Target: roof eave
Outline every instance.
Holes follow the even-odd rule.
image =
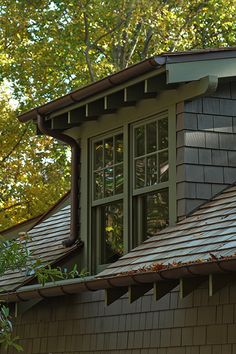
[[[229,258],[216,260],[212,260],[205,262],[198,262],[190,264],[186,264],[165,269],[158,272],[149,271],[143,272],[130,272],[127,274],[120,274],[109,277],[100,278],[98,277],[91,277],[65,280],[57,282],[49,283],[44,286],[39,284],[27,286],[24,286],[13,292],[0,294],[0,300],[11,302],[18,302],[33,299],[47,298],[64,295],[71,295],[87,291],[94,291],[104,289],[124,287],[128,287],[133,285],[140,286],[144,284],[153,283],[186,278],[201,277],[208,276],[211,274],[228,274],[236,271],[236,256]]]
[[[22,114],[18,116],[19,121],[23,123],[37,118],[37,114],[43,115],[47,115],[55,111],[63,108],[68,107],[73,104],[81,101],[92,96],[116,86],[120,85],[136,77],[149,72],[157,69],[161,67],[165,64],[165,59],[159,56],[155,56],[157,57],[152,57],[129,67],[100,80],[95,82],[73,91],[65,95],[47,103],[43,105],[37,107]]]

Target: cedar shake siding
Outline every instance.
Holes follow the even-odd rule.
[[[236,180],[236,81],[224,82],[220,81],[216,93],[210,97],[199,98],[194,100],[177,105],[177,214],[180,219],[187,215],[204,202],[221,191]]]
[[[24,346],[24,354],[54,354],[111,353],[116,354],[120,353],[141,354],[234,354],[236,350],[236,282],[216,293],[212,297],[208,297],[207,285],[204,285],[180,301],[177,289],[156,302],[153,298],[153,294],[149,293],[130,305],[126,296],[107,307],[104,306],[103,291],[89,292],[73,296],[65,296],[41,301],[37,305],[18,317],[15,324],[15,333],[21,337],[20,343]],[[15,353],[11,348],[7,354]],[[1,349],[0,353],[6,353]]]

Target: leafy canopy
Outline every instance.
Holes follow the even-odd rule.
[[[2,0],[0,6],[0,83],[6,82],[14,99],[18,101],[18,113],[55,98],[77,87],[98,79],[147,57],[161,52],[234,45],[236,41],[236,4],[234,0],[105,0],[31,0]],[[3,228],[43,211],[69,188],[68,152],[61,144],[44,137],[34,137],[35,132],[31,124],[20,126],[13,111],[7,103],[7,97],[2,96],[0,127],[1,132],[0,141],[1,152],[0,173],[1,191],[0,212],[0,222]]]

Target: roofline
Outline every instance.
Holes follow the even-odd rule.
[[[45,116],[56,110],[64,108],[69,106],[72,104],[77,103],[89,97],[99,93],[113,87],[117,86],[138,76],[149,72],[161,67],[165,62],[157,56],[145,60],[124,69],[118,72],[108,76],[100,80],[75,90],[65,95],[33,109],[22,114],[18,116],[19,122],[26,122],[30,120],[35,120],[38,114]]]
[[[6,233],[18,228],[19,227],[26,225],[28,224],[26,223],[30,223],[34,221],[34,219],[36,223],[44,214],[43,212],[42,214],[40,214],[28,219],[13,225],[5,229],[1,230],[0,231],[1,236],[4,236],[4,233]],[[35,225],[36,224],[32,225],[35,226]]]
[[[0,301],[15,302],[26,301],[32,299],[42,299],[64,295],[71,295],[87,291],[93,291],[112,288],[127,287],[132,285],[141,286],[148,283],[154,283],[162,281],[177,280],[177,279],[208,276],[211,274],[223,274],[236,272],[236,256],[233,257],[229,258],[205,261],[206,262],[197,262],[190,264],[185,264],[165,269],[157,272],[149,271],[144,272],[132,271],[127,274],[122,274],[101,278],[95,276],[82,278],[62,280],[62,281],[47,283],[44,287],[40,284],[24,286],[13,292],[0,294]]]
[[[26,225],[29,223],[33,222],[35,219],[35,223],[32,226],[28,231],[29,231],[41,222],[52,212],[54,208],[56,208],[69,196],[70,192],[70,190],[69,190],[61,197],[45,212],[35,216],[29,219],[23,221],[19,223],[13,225],[6,229],[0,230],[0,234],[4,236],[4,233],[6,233],[18,228],[19,227]],[[18,236],[19,235],[16,235],[16,239]]]
[[[166,64],[213,59],[223,59],[236,57],[236,47],[223,47],[219,48],[211,48],[181,52],[167,52],[144,60],[106,77],[98,81],[89,84],[73,91],[67,94],[19,115],[18,118],[20,122],[25,122],[36,119],[38,114],[46,116],[55,111],[68,107],[73,104],[77,103],[94,95],[96,95],[104,91],[124,83],[139,76],[165,66]]]
[[[69,197],[71,190],[68,190],[65,194],[56,201],[49,209],[40,216],[39,215],[39,220],[37,220],[37,221],[30,230],[41,222],[55,209]]]

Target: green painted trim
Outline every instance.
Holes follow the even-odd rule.
[[[174,226],[176,224],[177,216],[177,207],[176,184],[176,105],[171,105],[169,109],[168,131],[169,141],[169,222],[170,226]]]
[[[163,189],[165,189],[169,187],[169,181],[165,181],[167,182],[161,182],[157,184],[150,186],[149,186],[134,190],[133,192],[133,196],[136,196],[145,194],[149,193]]]
[[[190,82],[188,81],[198,80],[205,76],[213,75],[221,78],[228,77],[232,77],[236,76],[236,58],[223,59],[195,61],[191,62],[173,63],[166,64],[167,76],[167,84],[171,83]]]
[[[129,126],[126,122],[126,124],[124,124],[123,133],[123,146],[127,148],[125,149],[124,150],[124,162],[123,166],[124,170],[123,169],[124,177],[124,184],[123,188],[124,188],[123,209],[123,227],[124,247],[124,253],[128,253],[130,246],[131,231],[130,228],[130,211],[131,213],[130,206],[131,208],[129,201],[130,192],[129,185],[129,151]]]
[[[196,81],[185,84],[176,89],[165,91],[156,98],[144,99],[138,102],[135,107],[122,107],[116,114],[103,115],[96,121],[92,121],[82,125],[80,128],[71,129],[64,131],[69,135],[78,137],[87,136],[91,138],[100,134],[103,134],[111,132],[116,129],[120,129],[125,122],[130,123],[135,122],[139,120],[143,120],[163,111],[168,110],[171,105],[190,99],[204,95],[213,93],[216,90],[218,81],[217,77],[209,76]]]
[[[141,75],[136,78],[126,82],[120,85],[117,85],[97,95],[93,95],[93,96],[78,103],[76,103],[65,108],[52,113],[48,116],[50,118],[48,119],[58,116],[62,114],[80,107],[88,104],[109,95],[133,85],[152,77],[157,76],[165,72],[165,68],[159,68],[155,70],[150,72],[143,75]],[[104,104],[105,106],[105,101]]]
[[[178,101],[175,102],[177,103],[186,100],[198,97],[204,95],[208,95],[212,94],[216,91],[218,84],[218,76],[214,76],[210,75],[212,76],[206,76],[197,81],[193,81],[183,85],[178,88]]]
[[[138,102],[136,106],[132,107],[123,107],[114,114],[106,115],[101,116],[97,121],[92,121],[82,125],[79,129],[70,129],[68,132],[77,138],[81,138],[82,148],[82,157],[81,161],[82,165],[81,182],[81,207],[81,237],[85,242],[85,251],[87,247],[87,253],[83,257],[83,263],[86,268],[89,263],[88,269],[91,274],[97,270],[91,255],[97,252],[94,248],[94,242],[92,242],[92,230],[93,226],[91,223],[92,218],[91,211],[92,199],[89,193],[91,180],[89,170],[91,167],[91,160],[90,156],[91,152],[91,140],[100,135],[112,135],[118,130],[123,130],[124,138],[127,145],[126,154],[124,157],[124,169],[129,167],[132,147],[128,141],[128,134],[132,135],[131,124],[143,123],[144,120],[151,120],[157,116],[166,116],[168,110],[169,132],[169,154],[170,164],[169,191],[169,201],[170,225],[175,225],[177,212],[176,208],[176,104],[185,100],[212,92],[216,89],[218,81],[216,77],[207,77],[200,80],[183,85],[177,89],[163,92],[156,98],[145,99]],[[135,246],[134,233],[130,220],[133,218],[132,212],[133,208],[132,175],[128,181],[127,169],[125,173],[124,194],[117,199],[123,199],[124,205],[124,230],[125,248],[126,253]],[[165,188],[164,183],[159,188]]]

